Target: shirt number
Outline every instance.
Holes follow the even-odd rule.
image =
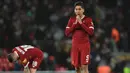
[[[23,45],[20,47],[24,48],[25,52],[26,51],[29,49],[35,48],[33,46],[29,45]]]
[[[89,60],[89,55],[87,55],[86,58],[86,62],[90,61]]]

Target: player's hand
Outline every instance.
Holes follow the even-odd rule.
[[[82,21],[79,15],[78,16],[77,14],[76,19],[80,24],[82,24]]]
[[[77,24],[78,20],[77,22],[77,18],[73,24]]]

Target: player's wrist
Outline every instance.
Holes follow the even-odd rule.
[[[79,21],[79,24],[82,24],[82,21]]]

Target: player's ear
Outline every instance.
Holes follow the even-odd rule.
[[[7,57],[9,62],[13,62],[13,61],[12,52],[10,55],[9,53]]]

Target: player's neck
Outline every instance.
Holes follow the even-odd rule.
[[[82,19],[86,16],[83,14],[79,16],[81,17],[80,18]]]

